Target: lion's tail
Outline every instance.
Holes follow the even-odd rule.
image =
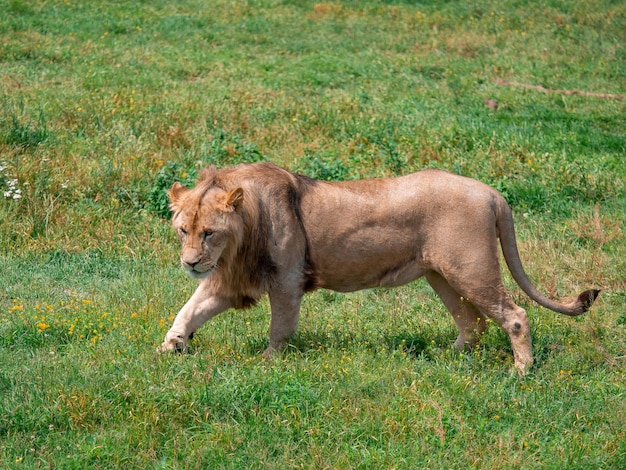
[[[600,290],[594,289],[584,291],[573,301],[566,303],[557,302],[548,298],[536,289],[524,270],[522,265],[517,246],[512,214],[509,206],[503,198],[499,196],[496,211],[496,223],[499,233],[500,242],[505,260],[510,271],[513,277],[522,290],[533,300],[544,307],[563,314],[571,316],[577,316],[582,314],[590,308],[599,295]]]

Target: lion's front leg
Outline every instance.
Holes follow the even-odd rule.
[[[270,336],[270,340],[268,348],[264,351],[263,356],[268,358],[284,349],[286,344],[286,340],[297,330],[302,294],[301,292],[286,292],[281,289],[276,289],[269,293],[271,309]]]
[[[157,349],[158,352],[165,352],[170,351],[177,352],[186,351],[189,340],[195,331],[203,325],[207,320],[231,307],[230,301],[214,294],[212,291],[201,284],[192,296],[179,312],[166,336],[164,341]]]

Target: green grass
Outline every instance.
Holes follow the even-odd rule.
[[[624,468],[626,464],[626,301],[624,224],[626,211],[626,114],[623,100],[549,94],[495,84],[500,80],[601,93],[626,93],[625,7],[623,2],[577,1],[520,2],[278,1],[84,2],[0,0],[0,233],[0,468]],[[594,287],[605,289],[596,306],[582,318],[565,318],[535,306],[506,278],[516,301],[530,313],[536,363],[527,378],[514,374],[508,338],[492,324],[477,350],[462,354],[451,351],[455,325],[426,283],[345,295],[320,291],[305,297],[299,331],[284,356],[268,363],[259,358],[267,343],[268,301],[246,312],[226,312],[198,331],[190,355],[160,356],[154,353],[173,318],[196,286],[177,266],[177,242],[168,222],[164,190],[176,179],[191,185],[200,167],[266,160],[326,180],[396,175],[434,166],[477,178],[499,189],[514,208],[523,262],[541,291],[560,298]],[[497,111],[484,106],[484,99],[498,99]]]

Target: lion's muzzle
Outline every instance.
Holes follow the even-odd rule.
[[[212,273],[215,268],[214,264],[205,265],[198,263],[194,265],[191,265],[182,261],[181,263],[183,267],[187,272],[190,276],[196,279],[203,279],[207,277]]]

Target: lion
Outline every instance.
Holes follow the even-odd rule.
[[[526,311],[514,303],[504,287],[499,264],[498,240],[508,267],[515,281],[530,298],[545,308],[570,316],[580,315],[590,308],[600,291],[595,289],[584,291],[574,301],[560,302],[549,299],[536,289],[523,269],[517,247],[512,214],[509,206],[500,193],[479,181],[432,168],[401,177],[337,182],[320,181],[288,171],[270,163],[262,162],[217,169],[212,166],[204,169],[193,190],[175,182],[168,193],[173,224],[181,243],[180,263],[190,276],[199,280],[198,288],[177,315],[158,351],[184,351],[194,333],[210,318],[230,308],[242,309],[253,305],[268,292],[271,309],[269,345],[263,354],[268,357],[283,350],[289,337],[296,332],[302,298],[305,293],[319,288],[348,292],[371,288],[400,286],[424,276],[438,295],[458,326],[457,349],[472,348],[485,330],[487,317],[497,323],[511,339],[515,367],[523,375],[533,362],[529,322]]]

